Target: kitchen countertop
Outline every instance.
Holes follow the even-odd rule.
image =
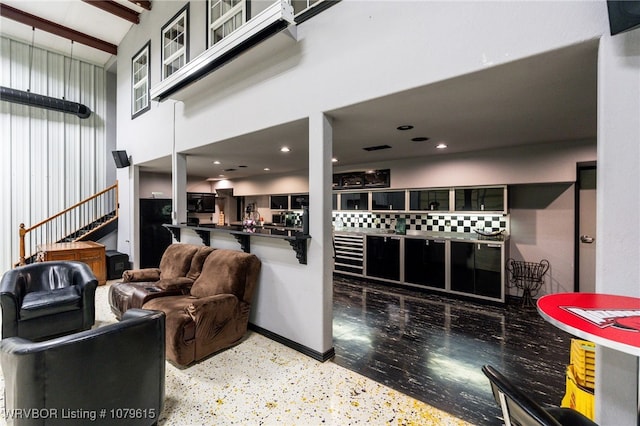
[[[333,234],[353,234],[383,236],[394,236],[406,238],[422,238],[440,240],[446,240],[472,242],[480,242],[484,243],[489,242],[498,244],[502,244],[509,240],[509,234],[504,234],[497,236],[483,236],[474,232],[470,233],[446,232],[425,231],[407,230],[405,234],[396,234],[393,230],[373,228],[350,228],[346,227],[341,229],[335,229]]]

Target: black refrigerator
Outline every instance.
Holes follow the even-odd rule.
[[[172,235],[170,231],[162,225],[171,223],[172,199],[140,199],[140,268],[154,268],[158,267],[162,256],[167,247],[172,243]]]

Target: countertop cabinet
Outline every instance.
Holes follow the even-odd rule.
[[[367,236],[366,257],[367,262],[366,267],[366,273],[368,276],[396,281],[400,281],[400,249],[401,241],[400,237],[380,236]]]
[[[405,249],[404,264],[405,282],[414,284],[418,284],[436,288],[444,289],[446,284],[446,244],[444,240],[416,239],[405,239]]]
[[[503,276],[503,246],[499,244],[458,242],[454,241],[451,244],[451,291],[499,299],[503,298],[504,281]]]

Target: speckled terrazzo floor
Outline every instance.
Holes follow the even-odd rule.
[[[217,354],[187,368],[180,368],[168,362],[166,371],[165,404],[158,425],[365,425],[464,425],[468,424],[428,405],[342,367],[330,361],[321,363],[254,332],[249,332],[245,340],[237,346]],[[108,284],[97,289],[96,296],[96,327],[116,321],[107,303]],[[0,395],[4,394],[4,380],[0,380]]]

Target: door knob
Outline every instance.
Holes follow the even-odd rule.
[[[580,235],[580,240],[582,243],[591,244],[594,242],[594,238],[587,235],[582,235],[581,237]]]

